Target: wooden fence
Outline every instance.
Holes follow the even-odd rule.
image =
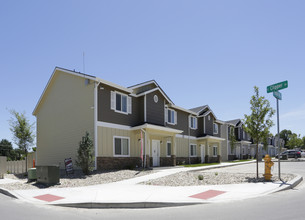
[[[27,172],[26,167],[26,160],[22,160],[18,161],[6,161],[6,171],[13,174],[18,174]],[[36,153],[29,153],[27,157],[27,169],[32,168],[34,164],[33,161],[36,159],[35,154]],[[5,166],[3,163],[2,166]]]

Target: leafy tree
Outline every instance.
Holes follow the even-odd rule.
[[[290,149],[297,147],[301,147],[303,143],[302,139],[301,139],[300,135],[298,135],[294,133],[292,134],[290,134],[289,137],[288,143],[285,145],[289,146]]]
[[[254,89],[255,94],[252,97],[250,101],[251,108],[251,114],[249,115],[243,115],[245,116],[244,123],[244,129],[252,138],[255,145],[256,143],[256,154],[257,164],[256,168],[257,174],[257,180],[258,178],[258,154],[259,144],[263,143],[265,144],[268,137],[270,133],[269,129],[273,126],[273,122],[271,119],[275,112],[276,111],[271,108],[270,103],[265,97],[259,95],[259,88],[255,86]]]
[[[31,146],[34,142],[34,138],[35,138],[33,129],[34,125],[35,124],[30,124],[28,119],[25,117],[24,113],[19,113],[14,110],[11,110],[10,113],[11,113],[13,117],[9,120],[10,128],[11,132],[12,130],[14,143],[18,146],[21,153],[25,154],[25,157],[27,157],[28,152]]]
[[[292,133],[291,130],[287,130],[285,129],[281,131],[280,134],[280,138],[284,140],[285,144],[285,147],[289,146],[287,144],[289,140],[289,135],[293,134]]]
[[[93,169],[94,164],[93,147],[93,142],[90,137],[88,132],[86,132],[85,136],[83,136],[81,141],[80,141],[78,150],[77,152],[78,154],[76,162],[76,165],[80,167],[85,175],[88,175]]]
[[[6,156],[7,158],[7,160],[14,160],[15,158],[15,154],[14,150],[12,146],[12,143],[10,142],[6,139],[2,139],[0,143],[0,156]]]

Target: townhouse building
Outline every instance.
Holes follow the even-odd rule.
[[[185,109],[175,105],[158,84],[153,80],[127,87],[120,86],[94,76],[56,67],[33,112],[37,120],[37,165],[50,165],[55,164],[64,167],[63,159],[71,157],[74,162],[77,156],[78,143],[87,130],[94,141],[95,168],[99,170],[110,169],[119,169],[133,167],[167,166],[187,163],[212,162],[220,162],[222,158],[222,142],[226,140],[221,136],[224,123],[218,119],[207,104],[193,109]]]

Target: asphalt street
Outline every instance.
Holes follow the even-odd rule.
[[[34,205],[10,198],[0,194],[0,207],[1,219],[46,219],[135,219],[186,219],[190,218],[195,219],[257,219],[261,218],[268,219],[305,219],[304,211],[305,197],[305,186],[304,181],[292,190],[284,191],[256,198],[224,203],[211,204],[166,208],[144,209],[83,209],[56,207],[41,205]],[[281,167],[282,173],[296,173],[302,175],[305,179],[305,162],[282,162]],[[255,164],[248,164],[235,167],[231,167],[212,170],[209,172],[255,172]],[[277,162],[273,169],[273,173],[277,176]],[[263,173],[263,163],[260,163],[260,173]]]

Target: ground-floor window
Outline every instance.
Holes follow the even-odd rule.
[[[218,153],[217,152],[217,145],[214,145],[213,148],[213,156],[216,157],[217,157]]]
[[[166,152],[167,157],[170,157],[171,155],[171,142],[167,142],[167,154]]]
[[[197,156],[196,147],[198,146],[195,144],[190,144],[190,156],[193,157]]]
[[[125,156],[125,157],[130,155],[129,149],[129,145],[130,139],[127,137],[119,137],[115,136],[114,139],[114,156]]]

